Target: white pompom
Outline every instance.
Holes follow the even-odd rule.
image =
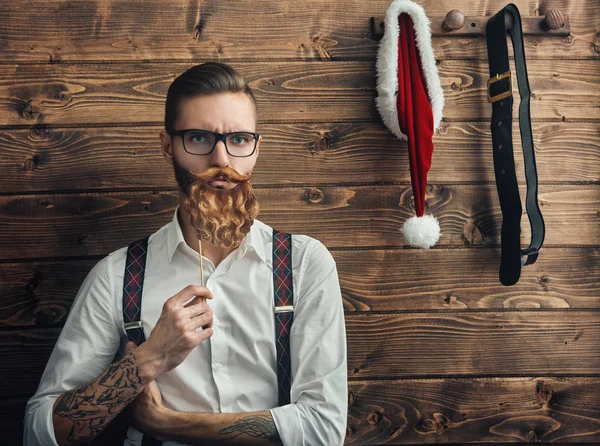
[[[440,237],[440,228],[438,220],[431,215],[424,215],[423,217],[411,216],[405,223],[402,229],[404,237],[407,243],[412,246],[427,249],[435,245]]]

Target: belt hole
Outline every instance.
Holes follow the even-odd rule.
[[[503,168],[501,171],[502,175],[506,174],[505,173],[505,171]]]
[[[502,121],[499,121],[498,124],[498,126],[502,126]]]
[[[503,145],[500,144],[498,147],[499,150],[502,150],[503,146]]]

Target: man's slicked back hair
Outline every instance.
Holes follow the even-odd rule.
[[[256,100],[252,91],[241,76],[232,68],[228,65],[217,62],[206,62],[204,64],[193,66],[175,79],[168,89],[165,108],[165,128],[168,134],[175,130],[174,126],[177,119],[178,107],[181,99],[204,95],[210,95],[220,93],[234,93],[243,92],[248,96],[252,103],[256,114],[257,110]]]

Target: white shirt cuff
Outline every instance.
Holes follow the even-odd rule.
[[[305,444],[303,428],[301,418],[298,410],[294,404],[289,404],[287,405],[270,409],[271,414],[274,421],[283,445],[286,446],[296,446]]]

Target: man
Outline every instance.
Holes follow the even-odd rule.
[[[248,181],[259,154],[260,136],[256,133],[257,111],[253,92],[228,65],[208,63],[190,68],[173,82],[166,97],[165,130],[160,133],[162,152],[167,162],[173,166],[179,186],[179,204],[171,222],[149,237],[141,316],[146,341],[137,346],[126,339],[122,313],[122,297],[126,247],[109,254],[92,269],[81,287],[44,372],[38,389],[26,407],[24,443],[28,445],[64,445],[93,440],[126,406],[133,416],[125,445],[141,445],[143,434],[162,441],[164,445],[193,444],[246,444],[335,445],[344,443],[347,411],[347,374],[344,316],[335,262],[323,244],[305,235],[294,235],[292,239],[294,302],[294,318],[290,336],[292,381],[289,404],[278,406],[273,288],[272,228],[254,218],[259,208]],[[202,247],[205,287],[199,286],[199,239]],[[122,359],[112,363],[116,352],[121,351]]]

